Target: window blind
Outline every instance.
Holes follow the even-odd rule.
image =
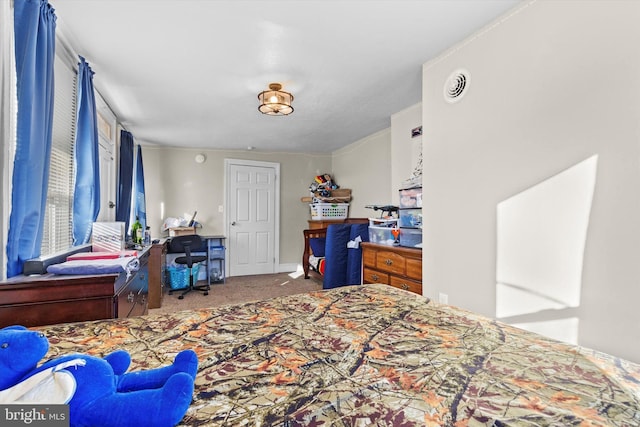
[[[54,117],[52,135],[52,149],[50,163],[49,179],[41,249],[41,255],[48,255],[68,249],[72,246],[72,227],[74,172],[74,147],[76,123],[77,71],[56,55],[54,67],[55,79]]]

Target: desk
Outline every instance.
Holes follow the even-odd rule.
[[[173,254],[178,255],[179,253],[172,252],[169,248],[170,238],[165,238],[150,247],[148,304],[149,308],[160,308],[163,300],[165,291],[169,286],[169,277],[167,277],[167,254]],[[195,251],[199,253],[206,254],[207,258],[206,267],[206,276],[209,284],[216,283],[223,283],[226,281],[225,266],[225,243],[226,237],[221,235],[204,235],[200,236],[205,242],[204,246]]]
[[[149,271],[148,304],[150,309],[161,307],[164,294],[164,291],[168,284],[166,273],[166,256],[168,249],[168,239],[162,239],[157,244],[153,244],[150,249],[149,264]]]

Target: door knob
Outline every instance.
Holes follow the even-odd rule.
[[[236,223],[234,220],[231,224],[231,226],[235,226],[236,224]]]
[[[110,208],[114,208],[116,206],[114,202],[110,201],[109,200],[108,207]]]

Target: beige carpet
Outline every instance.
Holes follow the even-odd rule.
[[[204,296],[201,291],[190,291],[182,300],[178,299],[180,292],[176,292],[171,295],[166,292],[162,301],[162,307],[148,310],[150,314],[208,307],[262,300],[274,297],[314,291],[322,289],[322,281],[318,278],[304,279],[303,275],[298,275],[294,273],[281,273],[268,275],[240,276],[227,278],[225,283],[212,284],[208,295]]]

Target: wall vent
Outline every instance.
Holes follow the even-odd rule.
[[[460,69],[453,72],[448,78],[445,83],[444,88],[444,97],[447,102],[452,103],[458,102],[462,98],[466,92],[469,86],[470,80],[468,71]]]

